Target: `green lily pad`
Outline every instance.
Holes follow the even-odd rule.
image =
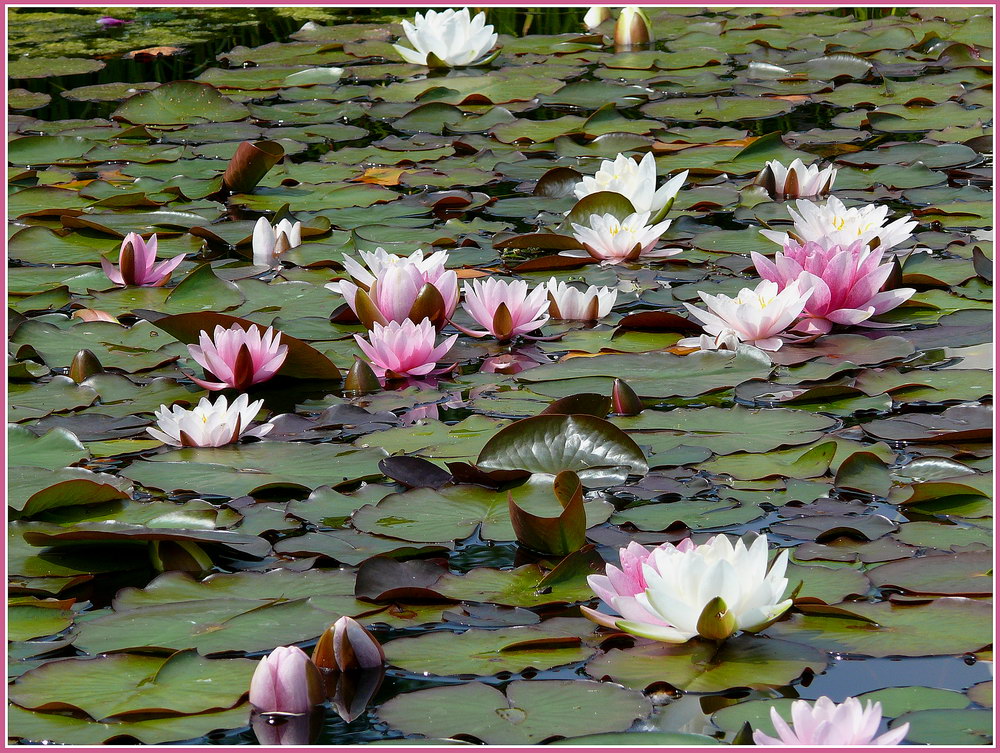
[[[246,107],[227,98],[210,85],[191,81],[176,81],[162,84],[155,89],[138,93],[124,101],[113,113],[111,118],[139,125],[151,124],[157,125],[192,124],[210,122],[228,122],[242,120],[250,115]]]
[[[533,744],[557,735],[590,734],[625,730],[637,719],[645,716],[651,709],[649,702],[640,694],[613,685],[569,680],[544,680],[540,681],[516,681],[507,686],[506,693],[481,683],[474,683],[423,690],[398,696],[379,708],[379,718],[391,727],[409,734],[418,734],[428,737],[448,737],[460,734],[471,736],[488,744]]]

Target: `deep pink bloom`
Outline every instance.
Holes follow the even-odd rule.
[[[549,320],[547,289],[542,284],[529,293],[527,281],[520,280],[508,282],[500,279],[489,278],[485,280],[476,279],[464,286],[466,300],[463,307],[470,316],[488,331],[462,330],[476,337],[482,337],[491,334],[503,343],[536,329]]]
[[[372,363],[373,370],[380,377],[424,376],[434,371],[436,363],[447,354],[457,338],[457,334],[451,336],[435,348],[436,332],[430,320],[425,318],[418,325],[407,319],[401,322],[391,321],[385,326],[375,323],[366,340],[360,334],[354,336],[359,346]]]
[[[252,677],[249,694],[249,701],[259,712],[270,713],[276,712],[295,714],[306,714],[324,700],[323,680],[318,668],[300,648],[292,647],[276,647],[269,655],[260,661]]]
[[[826,334],[834,324],[872,326],[879,326],[867,322],[871,317],[895,308],[913,295],[914,289],[904,288],[879,292],[892,270],[891,263],[882,263],[884,254],[882,247],[871,249],[863,239],[848,246],[833,245],[828,248],[816,242],[799,243],[791,239],[784,246],[784,251],[776,253],[774,261],[754,251],[751,257],[758,273],[765,279],[776,282],[781,290],[798,279],[802,290],[813,288],[803,310],[803,319],[796,325],[795,330],[813,334]]]
[[[134,23],[130,20],[122,19],[104,16],[106,17],[101,17],[95,22],[101,27],[105,28],[121,26],[127,24]]]
[[[610,564],[606,566],[606,575],[588,575],[588,583],[596,595],[609,607],[619,614],[608,615],[586,607],[581,607],[581,611],[590,619],[600,625],[615,628],[616,622],[622,619],[657,625],[667,625],[664,621],[652,615],[638,603],[635,597],[646,590],[647,585],[643,572],[643,565],[647,563],[652,564],[652,555],[655,550],[650,550],[633,540],[626,548],[619,549],[621,569]],[[693,551],[695,545],[690,538],[685,538],[676,545],[669,543],[661,544],[658,549],[675,549],[681,552]]]
[[[219,390],[228,387],[244,390],[250,386],[268,380],[276,374],[286,359],[288,346],[280,344],[281,334],[270,327],[262,334],[259,325],[246,330],[237,323],[227,330],[217,324],[211,338],[206,330],[201,331],[198,346],[192,345],[187,346],[192,358],[219,381],[212,382],[191,377],[194,382],[209,390]]]
[[[181,254],[171,259],[156,263],[157,247],[157,237],[154,233],[146,242],[136,233],[129,233],[122,242],[119,257],[119,264],[117,269],[106,258],[101,258],[101,265],[107,277],[117,285],[128,286],[155,287],[166,285],[173,272],[184,259],[185,254]]]

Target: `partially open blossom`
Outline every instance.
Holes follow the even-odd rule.
[[[721,294],[713,295],[699,291],[699,295],[708,308],[708,312],[689,304],[684,304],[693,316],[701,322],[706,332],[713,337],[729,338],[733,332],[738,340],[764,350],[774,351],[779,349],[784,342],[779,335],[789,329],[802,312],[812,290],[800,288],[800,282],[793,282],[779,292],[779,285],[769,280],[762,280],[755,289],[745,288],[734,298]],[[681,347],[701,347],[700,338],[685,338],[678,342]]]
[[[606,576],[590,576],[588,581],[599,597],[621,614],[623,619],[615,619],[588,609],[585,615],[601,624],[608,624],[637,636],[670,643],[682,643],[698,635],[711,640],[723,640],[738,631],[756,632],[770,625],[792,605],[791,599],[781,600],[786,587],[787,551],[782,550],[769,567],[767,537],[758,534],[749,548],[740,538],[733,543],[727,536],[720,534],[697,546],[685,541],[678,545],[664,544],[645,555],[637,549],[622,553],[622,571],[609,566]]]
[[[603,318],[609,314],[617,299],[617,290],[612,288],[591,286],[582,291],[552,277],[544,286],[547,292],[549,303],[548,311],[552,319],[591,321]]]
[[[909,731],[909,724],[905,723],[881,735],[877,735],[882,716],[881,703],[868,700],[863,708],[858,698],[849,697],[841,704],[834,703],[829,697],[821,696],[812,706],[807,700],[796,700],[791,705],[792,726],[788,725],[773,706],[769,715],[779,737],[772,737],[759,730],[754,730],[753,739],[756,745],[775,746],[895,746],[900,744]]]
[[[457,339],[457,335],[452,335],[435,347],[436,331],[428,318],[417,324],[407,319],[401,322],[391,321],[385,326],[375,323],[366,340],[359,334],[354,335],[358,345],[369,359],[376,374],[380,377],[424,376],[434,371],[436,363],[444,357]]]
[[[872,326],[868,321],[871,317],[895,308],[912,296],[916,290],[907,287],[879,292],[893,270],[892,263],[882,263],[884,254],[881,247],[872,248],[861,240],[846,246],[833,245],[828,247],[812,242],[801,244],[790,240],[772,261],[761,254],[752,251],[751,257],[757,271],[764,279],[775,282],[781,290],[798,281],[800,289],[812,288],[804,308],[804,318],[795,326],[796,330],[811,334],[823,334],[830,331],[833,324]]]
[[[583,19],[583,23],[586,29],[592,31],[611,18],[611,11],[609,7],[605,6],[592,6],[587,12]]]
[[[821,169],[816,165],[807,166],[797,157],[787,168],[777,160],[768,161],[754,180],[754,184],[759,185],[765,189],[771,197],[780,200],[786,199],[819,197],[829,193],[833,185],[838,170],[832,166]]]
[[[642,9],[636,6],[624,6],[621,11],[615,25],[615,45],[617,50],[624,50],[639,45],[649,44],[653,39],[652,25],[649,18]]]
[[[385,325],[392,321],[400,322],[408,318],[416,324],[427,317],[439,329],[454,312],[460,299],[456,272],[445,268],[448,258],[447,252],[442,251],[431,253],[425,258],[421,249],[406,257],[390,254],[380,247],[373,252],[360,252],[364,265],[349,257],[344,256],[344,267],[352,279],[327,284],[326,288],[343,295],[348,305],[363,324],[370,329],[375,322]]]
[[[101,266],[107,277],[115,284],[124,286],[157,287],[165,285],[169,280],[173,272],[183,260],[185,255],[181,254],[171,259],[156,263],[157,237],[154,233],[146,242],[138,233],[129,233],[122,242],[120,250],[118,267],[116,268],[105,258],[101,257]]]
[[[351,617],[343,616],[322,633],[313,651],[312,660],[320,668],[346,672],[356,670],[368,670],[382,667],[385,660],[383,649],[380,644],[365,627]]]
[[[274,427],[269,423],[250,429],[250,425],[263,405],[263,399],[250,403],[247,394],[241,394],[229,405],[225,396],[219,396],[213,405],[207,397],[201,399],[195,408],[187,410],[177,406],[169,407],[163,404],[154,412],[158,428],[149,427],[145,430],[155,438],[169,445],[181,447],[217,447],[236,442],[242,436],[262,437]]]
[[[490,334],[504,342],[537,329],[549,319],[547,291],[543,284],[528,293],[528,282],[521,280],[507,281],[494,278],[488,278],[484,280],[476,279],[464,286],[465,300],[462,308],[487,331],[464,331],[479,338]]]
[[[405,20],[401,22],[406,37],[414,49],[397,44],[392,45],[406,62],[433,67],[459,67],[484,64],[493,58],[489,53],[497,42],[498,36],[491,25],[486,25],[486,15],[482,12],[471,18],[468,7],[457,11],[449,8],[443,11],[427,10],[425,15],[416,12],[413,23]]]
[[[739,345],[740,340],[735,331],[728,328],[724,328],[719,330],[716,334],[712,335],[703,334],[696,338],[685,338],[677,343],[683,347],[693,347],[704,351],[727,350],[736,351]]]
[[[857,242],[888,250],[907,240],[918,223],[908,216],[886,224],[889,207],[882,205],[867,205],[848,209],[838,198],[831,196],[824,205],[801,198],[795,202],[797,210],[789,209],[789,213],[793,220],[793,230],[789,233],[770,230],[760,230],[762,235],[785,247],[791,237],[801,243],[814,242],[826,248],[837,246],[845,247]]]
[[[219,381],[210,381],[191,377],[194,382],[209,390],[219,390],[228,387],[242,390],[271,378],[278,372],[287,357],[288,347],[280,343],[281,335],[270,327],[261,335],[262,328],[255,326],[246,331],[238,324],[233,324],[228,330],[217,324],[211,337],[204,329],[199,336],[199,346],[189,345],[188,349],[193,359]]]
[[[629,199],[637,213],[648,212],[654,223],[660,221],[667,213],[688,174],[686,170],[667,181],[664,185],[657,189],[656,163],[652,153],[648,153],[638,162],[623,154],[618,154],[615,160],[604,160],[593,177],[585,176],[574,186],[574,194],[578,200],[595,193],[605,191],[618,193]]]
[[[257,265],[274,266],[278,263],[280,256],[289,250],[301,245],[301,222],[291,223],[288,219],[283,219],[273,226],[262,216],[255,225],[252,238],[253,258],[253,263]]]
[[[680,253],[680,248],[653,250],[661,237],[671,223],[670,219],[648,227],[649,212],[642,212],[629,215],[621,220],[611,213],[602,215],[594,214],[590,215],[588,227],[573,223],[574,238],[582,244],[591,257],[606,265],[635,261],[641,258],[661,259]]]
[[[322,677],[318,668],[302,650],[294,646],[288,647],[277,647],[259,662],[251,681],[249,696],[250,704],[260,712],[271,713],[306,714],[325,699]]]

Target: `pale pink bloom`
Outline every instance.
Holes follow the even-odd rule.
[[[487,331],[462,330],[473,336],[482,337],[490,334],[503,342],[533,331],[543,325],[549,318],[547,311],[549,303],[545,286],[541,285],[528,293],[528,283],[522,280],[508,281],[495,278],[488,278],[484,280],[476,279],[464,286],[465,297],[464,310]]]
[[[238,324],[234,324],[228,330],[217,324],[211,338],[205,330],[200,332],[198,346],[188,344],[188,349],[193,359],[218,380],[214,382],[191,377],[194,382],[209,390],[219,390],[228,387],[242,390],[271,378],[278,372],[287,357],[288,347],[280,343],[281,334],[270,327],[261,335],[262,327],[252,326],[248,331]]]
[[[194,409],[186,410],[178,406],[161,405],[154,413],[157,420],[157,428],[146,428],[150,435],[169,445],[181,447],[218,447],[235,442],[242,436],[263,437],[274,427],[269,422],[250,430],[249,426],[263,405],[263,399],[250,403],[246,393],[239,395],[230,406],[224,396],[219,396],[213,405],[207,398],[202,398]]]
[[[101,266],[107,277],[116,284],[124,286],[157,287],[165,285],[169,280],[173,272],[184,259],[185,254],[181,254],[171,259],[156,263],[157,247],[157,237],[154,233],[146,242],[137,233],[129,233],[122,241],[117,269],[106,258],[101,258]]]
[[[354,335],[358,345],[372,363],[373,370],[379,377],[394,376],[424,376],[434,371],[436,363],[448,353],[458,336],[452,335],[439,345],[435,346],[436,332],[429,319],[424,318],[418,325],[407,319],[401,322],[391,321],[385,326],[375,323],[366,340],[359,334]]]
[[[544,286],[549,300],[549,313],[552,318],[564,320],[594,321],[608,315],[616,302],[618,293],[615,288],[590,286],[585,290],[580,290],[552,277]]]
[[[760,230],[762,235],[784,247],[792,237],[802,243],[815,242],[826,248],[837,246],[845,247],[858,242],[888,250],[909,239],[917,223],[908,216],[886,224],[889,208],[883,205],[870,205],[848,208],[836,197],[831,196],[824,205],[803,199],[795,201],[798,212],[789,208],[789,213],[793,220],[793,229],[791,234],[772,230]]]
[[[635,597],[645,591],[647,586],[642,567],[646,563],[651,561],[653,551],[634,541],[619,551],[621,568],[608,564],[604,575],[588,575],[588,584],[602,602],[618,614],[608,615],[586,607],[581,607],[581,611],[590,619],[600,625],[612,628],[616,627],[616,622],[622,618],[639,622],[661,625],[667,624],[641,607]],[[656,548],[667,548],[685,552],[693,550],[695,544],[689,537],[676,544],[665,543]]]
[[[701,322],[706,332],[721,342],[730,341],[733,333],[738,340],[764,350],[774,351],[782,347],[783,341],[779,335],[787,330],[800,316],[812,289],[802,290],[799,282],[793,282],[780,291],[777,284],[769,280],[762,280],[755,289],[743,288],[735,298],[699,292],[699,296],[708,307],[708,312],[689,304],[684,304],[693,316]],[[685,338],[677,343],[683,347],[701,347],[701,338]]]
[[[892,263],[882,263],[884,255],[881,247],[873,249],[861,240],[847,246],[825,246],[810,242],[802,244],[790,240],[783,252],[777,252],[773,262],[761,254],[752,251],[751,257],[757,271],[763,278],[774,282],[782,289],[797,281],[802,289],[813,288],[804,308],[805,316],[794,329],[811,334],[826,334],[833,324],[879,326],[868,322],[870,318],[899,306],[915,293],[915,289],[903,288],[879,292],[892,271]]]
[[[909,724],[903,724],[881,735],[877,735],[882,716],[882,708],[879,702],[868,701],[863,708],[858,698],[849,697],[841,704],[834,703],[829,697],[822,696],[812,705],[806,700],[797,700],[791,704],[792,727],[788,725],[772,706],[770,712],[771,720],[778,734],[777,738],[771,737],[759,730],[754,731],[753,738],[755,745],[774,746],[895,746],[900,744],[908,732]]]
[[[838,171],[832,165],[822,169],[815,165],[807,166],[797,157],[787,168],[778,160],[768,161],[753,182],[763,187],[771,196],[779,199],[810,198],[829,194]]]
[[[459,297],[457,272],[445,268],[448,258],[447,252],[442,251],[431,253],[425,258],[421,249],[406,257],[390,254],[380,247],[373,252],[360,252],[364,265],[345,255],[343,263],[352,280],[343,280],[327,284],[326,288],[343,295],[349,307],[368,328],[375,322],[385,325],[391,321],[411,320],[417,322],[426,317],[440,328],[457,308]],[[437,291],[431,290],[424,290],[428,285]]]
[[[315,706],[323,702],[324,694],[322,677],[318,668],[302,650],[294,646],[288,647],[282,646],[275,649],[260,661],[252,677],[249,694],[249,703],[261,712],[270,713],[307,714]]]
[[[130,20],[120,19],[113,17],[104,16],[97,19],[96,23],[103,28],[107,28],[120,26],[134,22]]]
[[[632,213],[620,221],[615,215],[608,213],[603,215],[593,214],[589,216],[589,228],[572,222],[574,237],[586,250],[590,256],[606,265],[634,261],[644,258],[659,259],[678,254],[682,250],[675,248],[654,250],[660,238],[670,225],[670,219],[648,227],[650,212]]]

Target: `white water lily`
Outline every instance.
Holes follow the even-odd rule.
[[[830,197],[824,205],[803,199],[796,200],[797,211],[788,209],[793,221],[793,229],[791,233],[768,230],[760,230],[762,235],[783,246],[787,244],[791,235],[801,243],[814,242],[825,248],[836,246],[847,247],[859,241],[888,250],[906,241],[918,223],[908,216],[886,224],[889,208],[882,205],[870,205],[848,208],[836,197]]]
[[[585,176],[574,186],[574,195],[578,200],[595,193],[605,191],[618,193],[629,199],[637,213],[649,212],[653,222],[659,222],[668,211],[688,174],[686,170],[675,176],[657,190],[656,164],[652,153],[648,153],[639,162],[621,153],[613,160],[604,160],[593,177]]]
[[[832,165],[822,169],[816,164],[806,166],[800,159],[796,158],[787,168],[780,162],[776,160],[769,161],[754,180],[755,184],[763,187],[772,197],[780,199],[807,198],[822,196],[829,193],[836,178],[837,170]]]
[[[553,277],[543,285],[549,298],[549,314],[553,319],[591,321],[603,318],[609,314],[617,299],[617,290],[607,287],[590,286],[585,290],[580,290],[560,281]]]
[[[207,398],[202,398],[194,409],[186,410],[178,406],[161,405],[155,413],[158,428],[149,427],[145,430],[155,438],[169,445],[181,447],[218,447],[235,442],[242,436],[262,437],[274,427],[269,422],[248,430],[249,426],[263,405],[263,399],[250,403],[247,394],[240,394],[230,406],[224,396],[219,396],[213,405]]]
[[[748,548],[742,539],[733,540],[720,534],[697,546],[679,547],[664,545],[654,549],[641,568],[646,590],[635,595],[637,617],[656,621],[622,619],[615,622],[617,628],[638,636],[670,643],[682,643],[698,635],[713,640],[722,640],[738,631],[756,632],[770,625],[792,605],[792,599],[781,599],[788,582],[784,576],[787,564],[787,550],[782,550],[768,568],[768,543],[765,535],[759,533]]]
[[[699,291],[699,296],[708,307],[707,311],[685,303],[690,313],[702,323],[706,332],[721,343],[731,341],[733,334],[740,341],[768,351],[778,350],[784,344],[780,334],[787,330],[801,314],[812,292],[812,288],[802,291],[798,280],[779,291],[778,284],[764,279],[753,289],[744,287],[734,299],[724,295],[713,295]],[[683,347],[703,347],[700,338],[684,338],[677,343]]]
[[[651,213],[647,211],[629,215],[621,220],[611,213],[602,215],[592,214],[589,218],[589,227],[573,223],[574,238],[582,244],[591,257],[605,264],[614,264],[646,258],[664,258],[682,252],[678,248],[654,250],[659,239],[672,223],[669,219],[654,225],[647,225]]]
[[[406,37],[414,50],[394,43],[393,48],[408,62],[420,65],[457,67],[470,66],[484,63],[492,58],[488,54],[497,42],[498,36],[493,30],[493,26],[485,24],[486,14],[481,12],[471,19],[468,7],[458,11],[448,9],[441,12],[429,9],[425,15],[416,12],[413,24],[405,20],[401,22]]]
[[[283,253],[301,244],[301,222],[292,223],[288,219],[283,219],[273,226],[262,216],[255,225],[252,238],[253,256],[253,261],[255,265],[275,266]]]

